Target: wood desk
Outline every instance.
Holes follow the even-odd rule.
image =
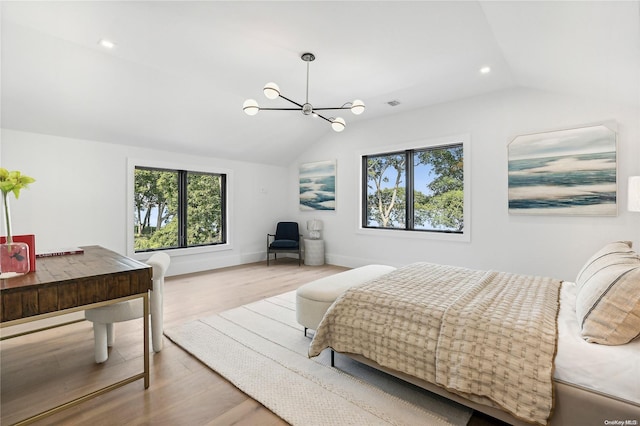
[[[5,327],[134,299],[143,298],[143,318],[144,372],[130,377],[119,382],[93,392],[27,419],[22,424],[30,423],[137,380],[144,379],[145,389],[149,387],[149,300],[148,291],[152,289],[152,267],[98,246],[85,246],[83,254],[37,258],[36,271],[22,276],[0,280],[0,327]]]

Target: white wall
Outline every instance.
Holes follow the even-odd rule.
[[[19,200],[11,199],[13,233],[18,234],[35,234],[37,252],[73,246],[100,245],[120,253],[127,254],[127,223],[129,219],[127,212],[127,159],[131,158],[197,167],[216,167],[231,171],[230,226],[231,249],[190,255],[171,250],[172,262],[168,274],[173,275],[257,261],[265,258],[266,232],[274,232],[274,221],[286,218],[286,194],[282,184],[289,176],[286,168],[212,158],[208,158],[80,140],[1,129],[0,165],[10,170],[18,170],[37,179],[27,190],[23,190]],[[144,260],[148,255],[139,257]]]
[[[121,253],[127,253],[127,158],[143,158],[155,161],[220,167],[232,171],[233,181],[231,227],[232,249],[188,256],[172,255],[171,275],[262,260],[265,255],[265,233],[272,232],[276,221],[295,219],[303,226],[309,218],[321,218],[323,223],[328,263],[354,267],[374,262],[399,266],[414,261],[426,261],[550,276],[571,280],[588,256],[606,242],[621,239],[633,240],[636,247],[640,246],[640,214],[626,212],[627,177],[640,174],[640,113],[638,109],[530,90],[517,89],[464,100],[351,125],[339,135],[333,133],[316,144],[288,168],[187,155],[14,131],[3,129],[1,134],[0,165],[11,170],[19,170],[37,179],[30,189],[23,191],[20,200],[12,200],[14,233],[36,233],[37,246],[42,249],[98,244]],[[471,242],[458,242],[365,235],[357,232],[359,215],[359,154],[365,151],[375,152],[378,147],[407,144],[461,134],[470,135],[471,181]],[[507,144],[514,136],[609,121],[616,121],[618,130],[618,173],[619,215],[614,217],[513,216],[507,213]],[[298,167],[301,163],[337,159],[337,212],[300,212],[298,208]]]
[[[291,212],[303,226],[309,218],[323,219],[327,262],[351,267],[374,262],[399,266],[416,261],[425,261],[452,264],[475,268],[503,270],[521,273],[553,276],[562,279],[572,280],[585,260],[606,242],[622,239],[632,240],[637,249],[640,245],[640,214],[626,211],[627,177],[640,174],[640,111],[634,108],[591,101],[532,90],[516,89],[468,99],[352,125],[340,134],[333,134],[317,143],[290,167],[289,176]],[[471,150],[464,155],[471,159],[471,242],[451,242],[423,239],[374,236],[358,233],[360,175],[358,154],[365,150],[375,154],[379,147],[407,144],[458,134],[469,134]],[[618,130],[618,217],[586,217],[509,215],[507,208],[507,144],[517,135],[568,128],[614,120]],[[335,212],[301,212],[298,208],[297,174],[299,163],[337,159],[337,208]]]

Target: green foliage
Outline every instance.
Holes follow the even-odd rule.
[[[219,176],[204,174],[199,174],[189,173],[187,191],[188,191],[187,214],[187,236],[189,245],[194,245],[220,242],[222,238],[221,230],[222,222],[222,215],[221,180]]]
[[[443,149],[433,149],[417,153],[415,160],[421,164],[430,164],[433,168],[432,174],[435,178],[427,185],[428,195],[415,191],[415,207],[414,218],[416,227],[424,226],[429,224],[436,229],[441,228],[462,232],[464,225],[464,217],[463,213],[464,201],[464,186],[463,151],[462,146]]]
[[[399,192],[405,188],[400,186],[403,182],[405,174],[405,165],[406,159],[403,153],[373,157],[369,157],[367,163],[367,185],[369,189],[375,189],[374,194],[368,193],[368,206],[367,210],[368,218],[368,222],[374,221],[382,227],[398,227],[398,221],[401,217],[402,226],[404,226],[404,211],[405,200],[404,193]],[[385,188],[390,181],[393,181],[393,188]],[[392,179],[387,176],[387,171],[389,171],[388,175],[391,175]]]
[[[429,164],[433,167],[434,173],[437,177],[434,182],[444,179],[454,187],[448,188],[440,182],[435,185],[441,187],[441,192],[451,189],[462,189],[463,176],[463,151],[461,146],[447,148],[433,149],[417,152],[418,162],[422,164]]]
[[[388,188],[384,188],[374,193],[368,195],[368,202],[370,206],[378,206],[376,207],[367,209],[368,218],[368,223],[378,223],[381,227],[404,228],[406,220],[405,207],[406,200],[404,187],[399,186],[392,189]],[[380,212],[385,212],[384,217]]]
[[[415,201],[414,219],[416,228],[429,224],[460,232],[463,230],[463,205],[464,195],[462,190],[451,190],[440,194],[428,197],[419,192],[416,192]]]
[[[135,169],[135,212],[136,236],[141,236],[145,229],[150,229],[151,225],[151,215],[155,208],[158,213],[157,220],[153,225],[156,229],[161,229],[163,224],[171,221],[171,219],[177,215],[177,176],[175,172],[141,169]]]

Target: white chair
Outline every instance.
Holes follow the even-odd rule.
[[[139,298],[93,309],[85,310],[85,320],[93,322],[95,355],[95,363],[104,363],[108,358],[108,347],[112,347],[114,340],[114,323],[140,318],[143,316],[143,298]],[[162,348],[163,342],[162,338],[163,332],[163,302],[164,276],[170,262],[170,257],[165,253],[156,253],[150,257],[146,263],[153,268],[153,289],[150,293],[150,308],[152,344],[154,352],[159,352]]]

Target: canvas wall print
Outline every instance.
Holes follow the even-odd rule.
[[[508,149],[508,190],[509,212],[516,214],[598,215],[617,215],[617,203],[616,132],[603,125],[597,125],[588,127],[519,136],[510,143]]]
[[[336,177],[336,160],[318,162],[302,164],[299,171],[299,184],[300,210],[335,210],[336,204],[335,199]]]

